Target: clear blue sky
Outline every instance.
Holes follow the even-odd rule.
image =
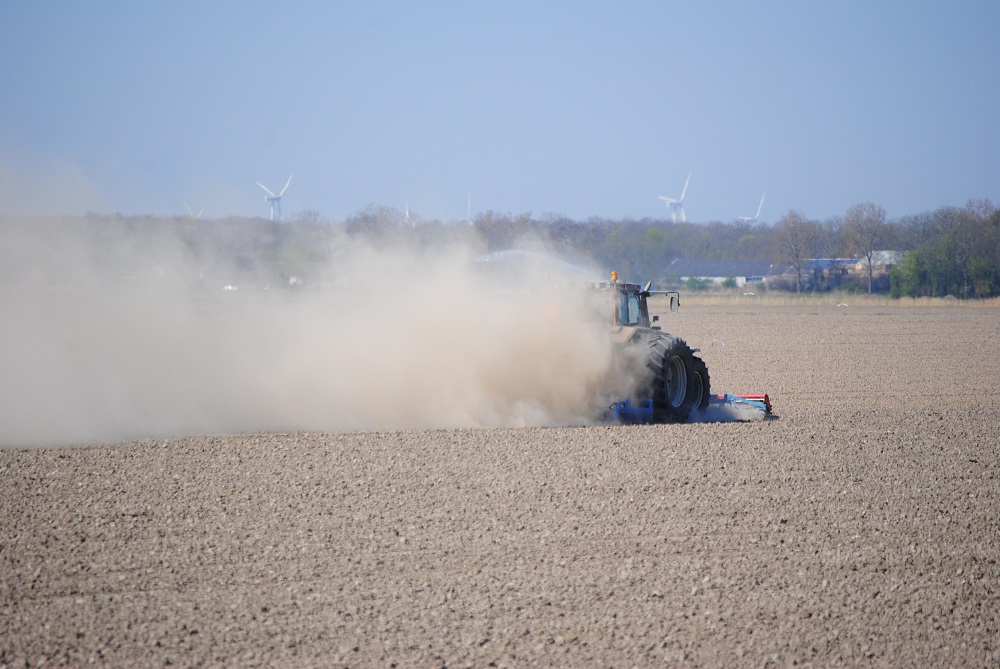
[[[689,221],[726,221],[755,212],[762,191],[768,192],[761,219],[772,223],[792,208],[818,220],[842,214],[854,203],[873,199],[895,217],[986,197],[1000,205],[1000,1],[578,2],[136,2],[5,2],[0,9],[0,214],[105,212],[183,214],[185,201],[208,217],[269,214],[256,180],[278,190],[292,171],[296,176],[284,199],[284,216],[310,209],[337,221],[374,202],[443,220],[464,219],[470,191],[473,211],[560,213],[576,219],[667,216],[659,195],[678,196],[689,172],[693,173],[685,204]]]

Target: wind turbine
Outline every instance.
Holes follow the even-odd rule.
[[[756,213],[754,217],[743,216],[737,217],[737,220],[747,223],[750,222],[756,222],[761,212],[764,199],[766,193],[763,193]]]
[[[677,214],[679,209],[681,221],[686,223],[686,214],[683,207],[684,197],[685,197],[691,174],[689,173],[681,195],[679,198],[673,198],[665,196],[659,196],[659,199],[665,202],[670,209],[671,213],[671,220],[676,222]]]
[[[199,219],[202,214],[204,210],[204,207],[201,208],[197,214],[194,213],[186,201],[183,202],[190,216],[195,219]]]
[[[255,182],[269,195],[265,196],[265,201],[270,204],[270,220],[280,222],[281,218],[281,198],[287,190],[291,182],[293,174],[291,174],[288,179],[285,185],[277,195],[276,195],[259,181]]]

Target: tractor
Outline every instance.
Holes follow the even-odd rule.
[[[544,275],[554,304],[569,298],[563,290],[578,295],[582,287],[585,292],[587,305],[599,328],[608,327],[613,361],[600,396],[611,403],[604,417],[627,423],[678,423],[687,421],[694,412],[702,412],[718,402],[750,401],[748,396],[711,396],[708,366],[682,338],[663,332],[659,324],[659,315],[649,315],[648,300],[653,295],[668,297],[670,313],[679,309],[679,293],[674,291],[651,291],[651,281],[644,286],[619,279],[614,271],[609,281],[594,281],[591,271],[547,254],[518,250],[505,250],[480,257],[476,262],[480,270],[503,285],[517,285],[518,280],[526,276]]]
[[[651,282],[644,286],[620,280],[614,271],[610,280],[590,284],[598,304],[605,304],[604,315],[610,306],[610,339],[619,364],[625,365],[633,380],[630,396],[610,406],[614,418],[622,422],[685,422],[693,411],[707,409],[711,400],[709,374],[706,364],[682,338],[661,331],[658,315],[649,316],[648,298],[653,295],[668,296],[670,312],[676,312],[679,306],[679,293],[672,291],[650,291]]]

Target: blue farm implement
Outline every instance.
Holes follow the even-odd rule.
[[[617,422],[629,424],[644,424],[653,422],[654,414],[653,399],[641,400],[638,404],[634,405],[627,399],[620,402],[616,402],[609,406],[610,418]]]
[[[753,394],[737,395],[728,394],[712,395],[710,400],[710,404],[727,404],[739,407],[752,407],[758,409],[768,415],[772,414],[772,409],[770,399],[767,394]]]
[[[711,395],[708,407],[695,419],[707,422],[738,420],[752,420],[766,417],[772,415],[772,406],[768,394],[725,394]],[[629,399],[611,404],[605,415],[606,419],[625,424],[647,424],[655,422],[654,405],[652,398],[632,403]],[[734,411],[725,411],[730,408]]]

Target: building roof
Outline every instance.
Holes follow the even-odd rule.
[[[709,277],[736,278],[759,277],[781,275],[784,270],[784,264],[765,260],[724,260],[702,259],[682,259],[678,258],[671,262],[665,269],[666,275],[681,277]]]
[[[872,258],[872,265],[876,267],[883,266],[887,266],[899,264],[905,256],[905,252],[889,250],[878,250],[873,253]],[[857,261],[861,264],[867,265],[867,258],[862,258]]]
[[[816,259],[810,259],[803,264],[803,269],[806,271],[827,270],[839,267],[853,267],[858,263],[857,259],[851,258],[818,258]]]

